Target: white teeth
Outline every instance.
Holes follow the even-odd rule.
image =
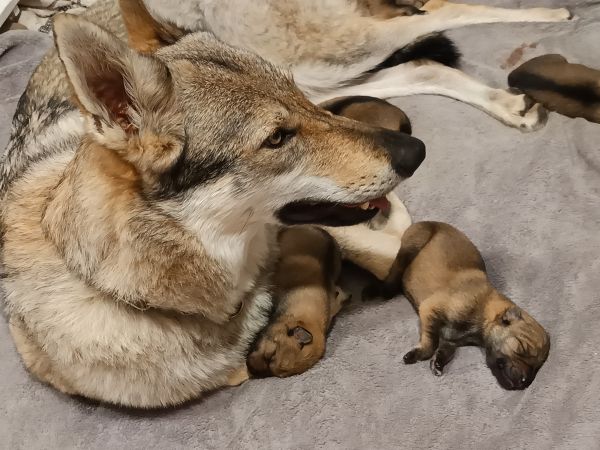
[[[366,202],[364,203],[360,205],[359,204],[359,208],[363,210],[367,210],[370,209],[370,203],[368,202]]]

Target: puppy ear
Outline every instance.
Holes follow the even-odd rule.
[[[503,325],[507,326],[510,325],[515,322],[522,319],[522,313],[521,309],[517,306],[513,306],[508,309],[505,312],[502,316],[501,320]]]
[[[183,36],[184,32],[175,26],[165,22],[161,23],[154,19],[144,4],[142,0],[119,0],[121,13],[128,35],[130,47],[142,53],[152,53],[164,46],[172,44]]]
[[[115,36],[97,25],[72,15],[62,14],[54,18],[54,33],[59,56],[63,63],[80,107],[88,118],[89,130],[99,143],[119,152],[133,163],[143,155],[147,165],[153,159],[159,160],[162,166],[173,159],[172,151],[175,147],[172,137],[178,133],[178,122],[173,103],[173,90],[171,78],[166,66],[155,58],[137,54]],[[152,152],[145,146],[145,142],[152,143]]]
[[[311,343],[313,339],[313,337],[311,333],[304,328],[299,326],[298,326],[293,329],[293,335],[298,341],[301,345],[307,345]]]

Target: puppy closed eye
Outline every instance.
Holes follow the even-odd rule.
[[[303,327],[298,326],[288,331],[288,336],[294,336],[302,349],[306,345],[310,344],[312,342],[313,338],[312,334]]]
[[[295,135],[295,131],[293,130],[282,128],[278,128],[264,141],[263,146],[269,148],[274,149],[282,147],[284,145]]]

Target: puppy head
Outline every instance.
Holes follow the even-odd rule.
[[[511,305],[495,317],[493,321],[489,326],[485,338],[487,364],[498,381],[505,389],[514,390],[525,389],[532,383],[538,371],[547,359],[550,347],[550,339],[548,334],[542,326],[526,312],[516,305]]]
[[[276,376],[281,378],[299,374],[309,369],[323,356],[325,349],[324,338],[319,331],[302,322],[292,320],[287,322],[283,321],[277,322],[272,325],[261,335],[247,358],[247,366],[250,373],[253,377],[259,377]]]

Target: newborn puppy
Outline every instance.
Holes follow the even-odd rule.
[[[229,378],[229,385],[236,386],[246,381],[251,376],[274,376],[285,377],[304,372],[315,364],[325,353],[326,333],[334,317],[349,298],[340,288],[335,286],[341,270],[341,258],[339,249],[335,241],[326,231],[313,227],[294,227],[281,230],[279,237],[281,256],[274,280],[275,290],[275,310],[271,322],[259,336],[247,358],[246,366],[234,371]],[[411,122],[402,110],[381,99],[361,96],[352,96],[333,99],[318,105],[334,114],[373,125],[411,134]]]
[[[411,122],[405,113],[399,108],[383,100],[377,98],[364,96],[350,96],[348,97],[339,97],[319,104],[320,107],[329,111],[334,114],[342,116],[371,125],[396,131],[401,131],[407,134],[412,134]]]
[[[420,340],[418,346],[404,355],[404,363],[410,364],[432,358],[430,366],[435,375],[441,375],[445,366],[453,357],[457,346],[474,345],[485,348],[487,363],[500,384],[506,389],[524,389],[530,385],[548,356],[550,345],[549,336],[542,326],[523,310],[495,289],[488,280],[483,259],[474,244],[462,233],[450,225],[437,222],[421,222],[412,225],[403,235],[401,248],[386,280],[366,288],[364,296],[391,298],[402,291],[418,313],[420,322]]]
[[[537,57],[525,63],[513,71],[508,78],[509,85],[525,93],[536,101],[542,104],[548,109],[572,118],[581,117],[593,122],[600,123],[600,71],[582,65],[569,63],[563,56],[555,54],[550,54]]]
[[[334,317],[348,298],[336,285],[341,271],[341,258],[339,249],[333,238],[325,231],[319,228],[307,226],[284,228],[279,234],[280,260],[274,277],[275,295],[275,309],[271,322],[259,336],[247,359],[247,367],[251,376],[258,377],[270,376],[285,377],[304,372],[318,362],[325,353],[326,343],[326,334]]]

